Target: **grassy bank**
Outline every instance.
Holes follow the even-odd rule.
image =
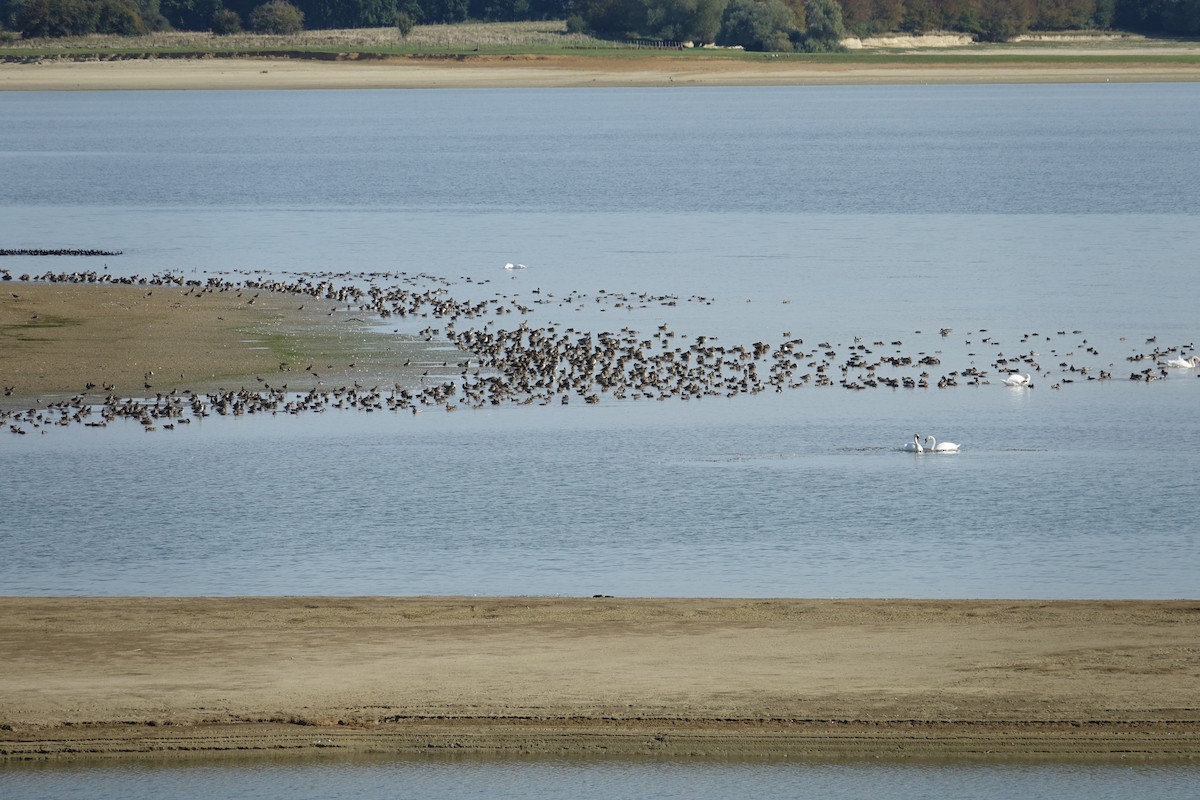
[[[932,44],[937,37],[899,37],[851,42],[853,47],[843,52],[822,54],[786,53],[756,53],[724,48],[651,48],[567,32],[564,21],[473,23],[418,26],[405,38],[394,28],[307,31],[283,36],[245,33],[218,37],[206,32],[164,32],[132,37],[106,35],[10,41],[0,46],[0,58],[11,61],[51,59],[194,58],[229,56],[262,56],[345,60],[381,57],[563,56],[603,59],[662,58],[669,59],[864,64],[920,63],[939,64],[976,63],[981,57],[1000,62],[1053,63],[1114,63],[1195,64],[1200,61],[1200,41],[1153,39],[1133,35],[1091,32],[1066,34],[1010,43]]]

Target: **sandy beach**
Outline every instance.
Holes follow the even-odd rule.
[[[321,60],[278,58],[156,58],[101,61],[50,60],[39,63],[0,63],[0,91],[59,91],[224,89],[480,88],[830,85],[850,84],[1142,82],[1200,81],[1200,63],[1092,63],[1065,59],[1060,63],[1007,61],[995,62],[982,55],[976,64],[923,63],[916,57],[911,64],[847,62],[843,64],[811,63],[786,59],[739,60],[656,57],[612,59],[590,57],[532,56],[481,56],[441,59],[400,57],[366,60]]]
[[[1193,758],[1200,754],[1200,714],[1195,691],[1200,674],[1200,608],[1195,601],[943,601],[556,598],[0,598],[0,758],[59,759],[104,756],[354,752],[716,755],[721,756],[1049,757],[1070,759]]]

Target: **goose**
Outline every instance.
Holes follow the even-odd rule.
[[[1018,374],[1012,374],[1003,380],[1003,382],[1006,386],[1013,387],[1025,387],[1029,386],[1031,379],[1031,374],[1022,375]]]
[[[913,441],[906,443],[903,447],[904,452],[913,452],[920,453],[925,451],[920,442],[920,433],[913,435]]]
[[[1200,364],[1200,356],[1194,355],[1188,358],[1181,357],[1173,359],[1170,359],[1165,362],[1167,366],[1184,369],[1188,369],[1193,368]]]
[[[959,450],[959,444],[948,442],[938,443],[933,435],[928,435],[925,437],[926,449],[931,452],[940,453],[957,453]]]

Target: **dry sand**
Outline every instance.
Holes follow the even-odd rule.
[[[776,756],[1196,758],[1200,753],[1200,602],[1131,602],[474,598],[309,598],[0,598],[0,758],[29,759],[145,754],[211,754],[225,752],[434,752]]]
[[[911,64],[819,63],[767,58],[756,60],[677,58],[661,54],[657,57],[620,59],[579,56],[478,56],[461,59],[400,58],[339,61],[253,58],[159,59],[104,61],[48,61],[41,63],[0,63],[0,90],[277,89],[559,87],[806,85],[843,84],[1115,82],[1200,81],[1200,64],[1088,63],[1064,58],[1060,64],[1039,61],[998,63],[980,55],[978,63],[945,65],[922,63],[916,56]]]

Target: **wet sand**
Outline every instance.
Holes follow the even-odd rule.
[[[333,301],[294,294],[243,288],[213,291],[158,285],[58,284],[9,281],[0,286],[0,373],[7,396],[0,396],[0,407],[38,398],[86,393],[93,399],[110,394],[143,397],[185,388],[200,391],[219,387],[261,390],[264,385],[289,385],[292,391],[308,390],[322,382],[333,386],[398,374],[399,343],[395,336],[387,339],[364,332],[364,322]]]
[[[405,58],[337,61],[277,58],[158,58],[106,61],[47,61],[40,63],[0,63],[0,91],[233,89],[470,88],[563,87],[743,86],[950,83],[1166,82],[1200,80],[1200,63],[1095,63],[1064,58],[1061,63],[993,61],[982,55],[977,63],[941,64],[924,62],[872,64],[859,61],[834,64],[763,58],[759,60],[677,58],[662,55],[648,58],[610,58],[558,56],[480,56],[456,59]]]
[[[440,752],[694,756],[838,756],[1103,759],[1200,757],[1200,605],[1195,601],[960,601],[553,598],[289,598],[0,598],[0,758],[63,759],[99,756],[208,756],[227,753]]]

